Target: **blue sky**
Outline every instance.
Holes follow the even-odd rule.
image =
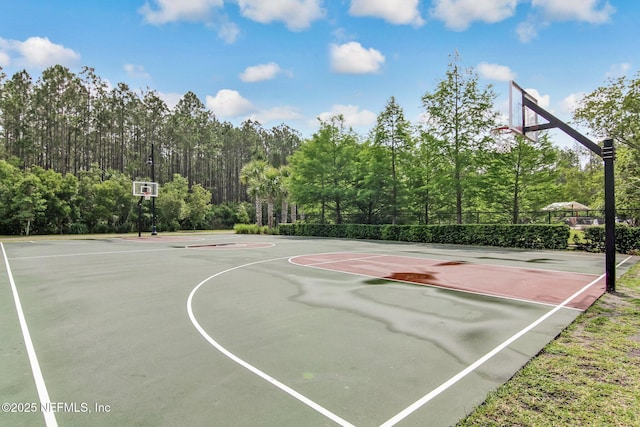
[[[513,79],[539,98],[539,103],[562,119],[570,119],[571,111],[580,97],[618,76],[637,76],[640,62],[640,2],[631,0],[212,0],[24,0],[3,2],[0,15],[0,65],[9,76],[24,68],[36,79],[43,69],[59,62],[77,73],[83,65],[95,68],[97,74],[112,85],[125,81],[133,90],[152,88],[172,107],[186,91],[193,91],[218,118],[237,124],[248,118],[259,120],[266,129],[284,122],[309,137],[317,128],[317,119],[340,113],[354,129],[365,135],[392,95],[403,108],[407,119],[417,123],[422,110],[420,98],[444,77],[453,52],[459,52],[463,66],[475,68],[483,85],[492,84],[497,95],[496,109],[507,113],[508,80]]]

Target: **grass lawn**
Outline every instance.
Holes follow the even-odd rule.
[[[508,382],[488,396],[487,400],[465,419],[459,422],[459,426],[640,426],[640,262],[629,270],[616,284],[618,292],[606,294],[584,313]]]

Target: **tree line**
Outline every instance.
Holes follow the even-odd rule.
[[[290,157],[289,199],[304,207],[307,215],[314,214],[319,222],[380,224],[451,223],[477,222],[477,212],[492,212],[491,222],[514,223],[536,222],[536,212],[547,205],[561,201],[577,201],[596,209],[604,207],[602,160],[585,149],[575,147],[561,149],[553,144],[548,134],[542,132],[534,142],[516,134],[496,134],[494,130],[500,121],[495,105],[496,95],[490,85],[482,87],[473,68],[463,68],[456,53],[449,65],[445,77],[431,90],[421,97],[425,120],[417,125],[410,123],[395,98],[391,97],[368,136],[362,138],[346,127],[342,118],[338,116],[321,124],[321,128]],[[630,80],[621,78],[587,96],[574,115],[578,121],[605,134],[616,136],[617,142],[617,208],[638,209],[640,144],[640,79]],[[635,212],[632,219],[637,222],[639,214]]]
[[[601,161],[576,147],[560,149],[543,133],[535,143],[516,135],[498,135],[491,132],[499,122],[492,85],[481,86],[474,69],[462,67],[456,53],[437,87],[421,96],[425,120],[411,124],[392,95],[369,133],[363,136],[348,128],[340,115],[321,122],[319,130],[303,142],[299,132],[283,124],[266,130],[258,122],[247,120],[238,127],[218,120],[192,92],[187,92],[172,109],[151,89],[135,92],[122,82],[112,87],[86,66],[78,75],[59,65],[47,68],[35,82],[25,70],[8,77],[0,71],[0,188],[3,213],[0,232],[9,234],[39,232],[133,231],[137,220],[136,200],[131,195],[131,181],[150,179],[150,146],[155,144],[155,177],[162,187],[157,203],[159,229],[227,227],[254,218],[258,225],[297,220],[340,223],[399,224],[450,222],[473,222],[468,214],[479,211],[501,212],[495,221],[518,223],[533,221],[527,214],[553,202],[575,200],[597,209],[603,206]],[[575,114],[576,121],[615,137],[619,143],[616,167],[618,208],[636,208],[640,188],[639,153],[640,79],[620,78],[586,96]],[[144,203],[144,219],[148,222],[150,213]]]
[[[17,158],[20,168],[40,167],[46,170],[51,169],[64,175],[68,173],[76,175],[95,166],[102,171],[115,171],[133,178],[149,178],[150,171],[146,161],[150,155],[151,143],[156,144],[155,178],[161,184],[171,181],[176,173],[187,178],[190,189],[197,182],[212,193],[212,203],[241,202],[246,200],[246,188],[240,181],[240,168],[258,155],[277,167],[283,164],[301,142],[300,133],[284,124],[266,130],[256,121],[247,120],[239,127],[218,120],[192,92],[187,92],[171,110],[156,91],[149,89],[136,92],[123,82],[112,87],[97,75],[93,69],[86,67],[77,75],[59,64],[44,70],[36,82],[24,69],[9,78],[0,70],[0,154],[3,159]]]

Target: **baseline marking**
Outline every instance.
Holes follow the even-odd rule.
[[[22,307],[15,282],[12,273],[4,246],[0,241],[0,246],[2,250],[6,268],[14,299],[16,310],[18,315],[19,321],[30,363],[41,405],[41,409],[44,404],[43,416],[47,427],[57,427],[58,425],[55,417],[55,413],[51,411],[51,402],[49,396],[31,338]]]
[[[432,391],[421,398],[384,423],[379,427],[390,427],[401,421],[408,416],[468,375],[515,341],[527,333],[557,312],[579,295],[597,282],[604,278],[605,274],[603,274],[586,285],[565,300],[560,304],[502,343],[451,378]],[[633,257],[628,257],[616,266],[619,267]]]
[[[198,322],[193,312],[192,305],[193,298],[196,292],[205,284],[210,280],[216,277],[229,272],[235,270],[258,264],[290,258],[290,256],[275,258],[253,262],[230,268],[215,274],[205,279],[196,286],[191,292],[187,300],[187,310],[189,318],[194,326],[201,336],[219,351],[236,363],[300,401],[316,411],[340,425],[344,427],[355,427],[355,426],[332,412],[325,408],[281,382],[240,358],[228,350],[211,337]]]

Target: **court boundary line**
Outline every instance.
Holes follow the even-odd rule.
[[[355,427],[354,425],[315,402],[251,364],[240,358],[220,344],[207,333],[197,320],[193,312],[192,303],[195,293],[210,280],[216,277],[232,271],[259,264],[291,258],[291,255],[263,260],[244,264],[227,269],[210,276],[199,283],[191,292],[187,300],[187,310],[188,316],[193,325],[203,338],[216,349],[231,360],[299,401],[338,424],[344,427]]]
[[[570,296],[554,308],[500,344],[470,365],[412,404],[385,422],[379,427],[389,427],[393,426],[407,417],[433,399],[451,387],[485,363],[518,339],[536,327],[561,309],[575,298],[599,281],[605,277],[604,273]],[[629,256],[615,267],[620,267],[633,257]]]
[[[380,255],[355,259],[340,260],[330,261],[312,264],[299,264],[292,262],[292,258],[316,255],[323,255],[321,254],[313,254],[309,255],[303,255],[293,256],[288,260],[291,264],[296,266],[314,268],[319,270],[357,276],[374,279],[379,279],[399,284],[415,286],[420,286],[425,288],[476,295],[486,297],[502,300],[520,302],[535,305],[554,307],[557,305],[552,303],[525,299],[487,293],[465,289],[450,287],[428,283],[419,283],[406,280],[396,279],[360,273],[350,272],[332,269],[323,267],[322,265],[339,262],[361,260],[386,256],[392,256],[405,257],[402,255]],[[430,258],[406,257],[416,259],[424,259],[432,261],[441,261]],[[568,310],[583,311],[578,308],[570,307],[564,307]],[[333,252],[325,254],[338,254],[341,252]],[[560,273],[579,274],[584,273],[576,273],[562,272]],[[498,265],[488,265],[494,267],[503,267]]]
[[[31,337],[26,320],[12,272],[3,242],[0,242],[0,246],[2,250],[7,273],[13,294],[14,302],[18,317],[19,322],[32,371],[37,391],[40,401],[40,409],[43,414],[46,427],[56,427],[58,426],[55,414],[52,410],[51,402]]]
[[[466,264],[472,264],[482,266],[489,266],[512,269],[536,271],[537,272],[547,272],[563,274],[578,274],[588,276],[597,277],[599,273],[587,273],[576,271],[557,270],[540,268],[527,267],[525,268],[516,266],[495,264],[496,263],[475,263],[467,261],[462,262]],[[399,255],[395,252],[389,253],[389,249],[380,249],[378,250],[368,250],[368,252],[362,251],[354,251],[355,253],[359,253],[364,255],[368,253],[379,252],[386,253],[380,256],[395,256],[421,260],[438,261],[442,261],[444,262],[453,260],[454,256],[449,256],[445,259],[441,259],[404,255]],[[337,251],[335,252],[327,252],[307,254],[291,256],[293,258],[306,256],[325,255],[329,255],[345,253],[351,253],[347,251]],[[343,260],[336,260],[328,262],[343,262]],[[520,262],[522,261],[512,260],[515,262]]]

